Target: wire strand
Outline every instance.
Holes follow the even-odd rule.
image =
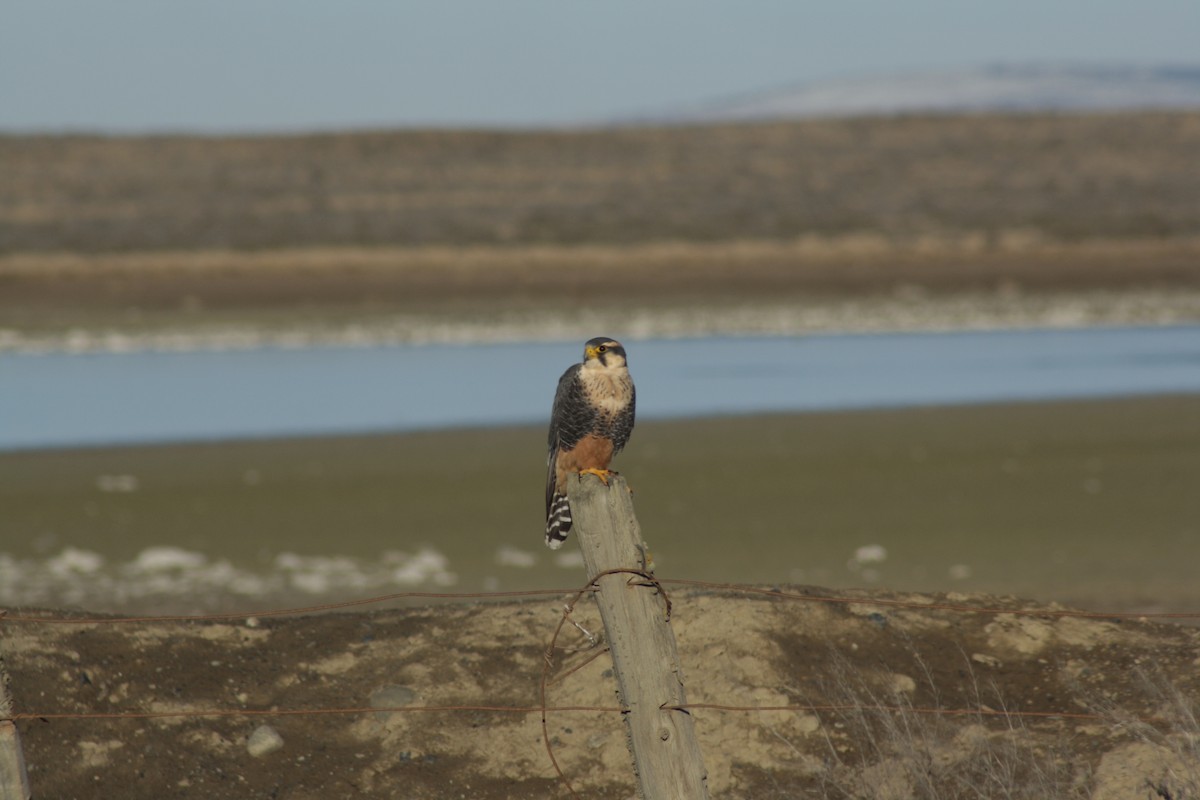
[[[17,614],[7,609],[0,609],[0,623],[43,624],[137,624],[171,622],[200,622],[310,614],[377,604],[404,599],[422,599],[479,600],[527,598],[542,596],[571,596],[578,588],[547,588],[541,589],[483,592],[439,592],[407,591],[318,605],[211,614],[135,616],[56,616],[48,614]],[[844,605],[857,605],[918,610],[933,610],[980,614],[1139,621],[1151,620],[1200,619],[1200,611],[1168,612],[1112,612],[1041,608],[1013,608],[825,594],[808,594],[754,585],[675,578],[656,578],[659,584],[761,596],[792,601]],[[586,591],[595,590],[590,584]]]

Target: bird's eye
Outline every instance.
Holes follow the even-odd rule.
[[[608,347],[606,345],[602,345],[598,347],[598,352],[602,353],[607,351]]]

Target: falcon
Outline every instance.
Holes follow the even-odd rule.
[[[635,388],[627,367],[626,352],[620,342],[599,336],[590,340],[585,345],[583,361],[567,369],[559,380],[549,426],[546,492],[546,545],[554,550],[561,547],[572,526],[571,511],[567,496],[567,479],[572,474],[596,473],[606,484],[612,457],[626,445],[633,429],[635,416]]]

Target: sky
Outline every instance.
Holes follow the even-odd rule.
[[[5,0],[0,8],[0,131],[249,132],[405,126],[539,127],[594,123],[654,113],[741,94],[837,78],[909,71],[1024,63],[1194,66],[1200,61],[1200,2],[1185,0],[733,0],[245,0]]]

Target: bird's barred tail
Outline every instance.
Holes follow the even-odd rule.
[[[567,496],[555,492],[552,497],[547,518],[546,531],[546,545],[552,549],[559,549],[567,538],[573,522]]]

